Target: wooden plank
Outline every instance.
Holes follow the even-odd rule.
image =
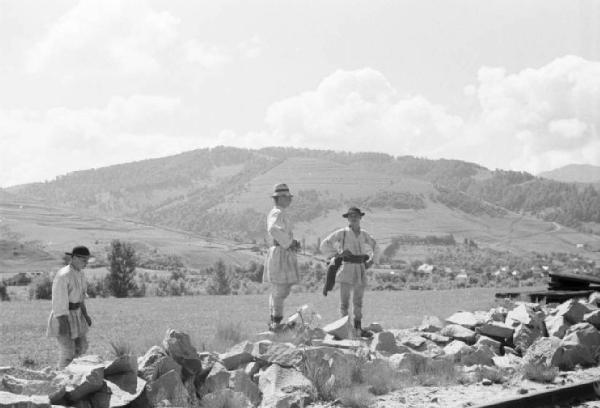
[[[589,275],[572,273],[566,272],[550,272],[549,275],[552,280],[561,281],[565,281],[585,283],[589,284],[591,283],[600,284],[600,277],[593,276]]]

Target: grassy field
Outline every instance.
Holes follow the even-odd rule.
[[[117,299],[88,299],[88,308],[94,322],[89,335],[90,345],[89,352],[107,356],[110,349],[109,341],[128,341],[137,353],[143,353],[152,345],[159,344],[168,328],[178,329],[189,334],[194,345],[200,350],[220,351],[223,345],[215,344],[215,333],[218,326],[229,325],[238,326],[247,338],[266,329],[268,318],[268,295],[249,295],[245,296],[211,296]],[[494,293],[502,289],[484,288],[473,288],[447,291],[366,292],[364,306],[364,324],[376,321],[382,323],[385,328],[404,328],[419,325],[424,315],[436,315],[443,319],[458,310],[486,310],[495,305]],[[45,337],[46,322],[51,306],[50,301],[13,301],[0,303],[0,366],[29,364],[35,367],[42,367],[54,364],[57,358],[55,340]],[[323,324],[337,319],[339,295],[336,291],[327,297],[314,293],[298,293],[290,295],[286,304],[286,314],[290,314],[300,305],[308,303],[323,316]]]

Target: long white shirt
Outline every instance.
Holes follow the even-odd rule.
[[[354,255],[368,255],[370,260],[377,262],[379,255],[379,249],[375,241],[368,232],[363,229],[356,235],[348,226],[335,231],[329,235],[321,242],[320,249],[323,254],[328,258],[342,252],[347,248]],[[353,284],[366,285],[365,266],[364,264],[349,263],[343,262],[342,265],[336,275],[336,282]]]
[[[267,230],[271,239],[277,241],[278,245],[273,245],[269,248],[265,262],[263,278],[263,282],[268,282],[282,284],[291,284],[299,282],[299,276],[297,258],[296,252],[289,248],[293,241],[292,223],[284,209],[276,205],[269,213],[267,217]]]
[[[69,310],[69,303],[80,303],[84,301],[87,286],[84,273],[68,265],[59,270],[54,278],[52,288],[52,310],[49,317],[47,331],[47,336],[57,336],[59,324],[56,318],[64,315],[68,316],[69,324],[71,331],[71,337],[76,338],[86,333],[88,328],[80,308],[75,310]]]

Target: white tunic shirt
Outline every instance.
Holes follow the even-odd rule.
[[[54,278],[52,288],[52,310],[49,317],[47,331],[47,336],[58,336],[59,323],[56,317],[66,315],[68,318],[71,334],[71,338],[76,338],[87,333],[88,327],[80,308],[73,310],[69,310],[69,303],[80,303],[84,301],[87,286],[83,272],[75,269],[68,265],[59,270]]]
[[[335,231],[329,235],[321,242],[320,249],[323,254],[328,258],[343,252],[346,248],[354,255],[368,255],[370,259],[376,262],[379,255],[379,249],[375,241],[368,232],[362,229],[356,235],[348,226]],[[350,263],[344,262],[340,268],[336,275],[336,282],[353,284],[366,285],[365,264]]]
[[[269,213],[267,217],[267,230],[269,235],[277,244],[270,247],[266,255],[263,278],[263,282],[268,282],[282,284],[291,284],[299,282],[299,276],[296,252],[289,248],[293,241],[292,224],[286,212],[283,208],[275,206]]]

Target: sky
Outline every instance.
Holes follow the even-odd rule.
[[[537,173],[574,163],[600,165],[600,0],[558,0],[409,0],[230,1],[144,0],[0,0],[0,187],[50,180],[68,172],[170,155],[194,149],[221,145],[251,148],[282,146],[350,151],[370,151],[430,158],[460,159],[489,167]]]

